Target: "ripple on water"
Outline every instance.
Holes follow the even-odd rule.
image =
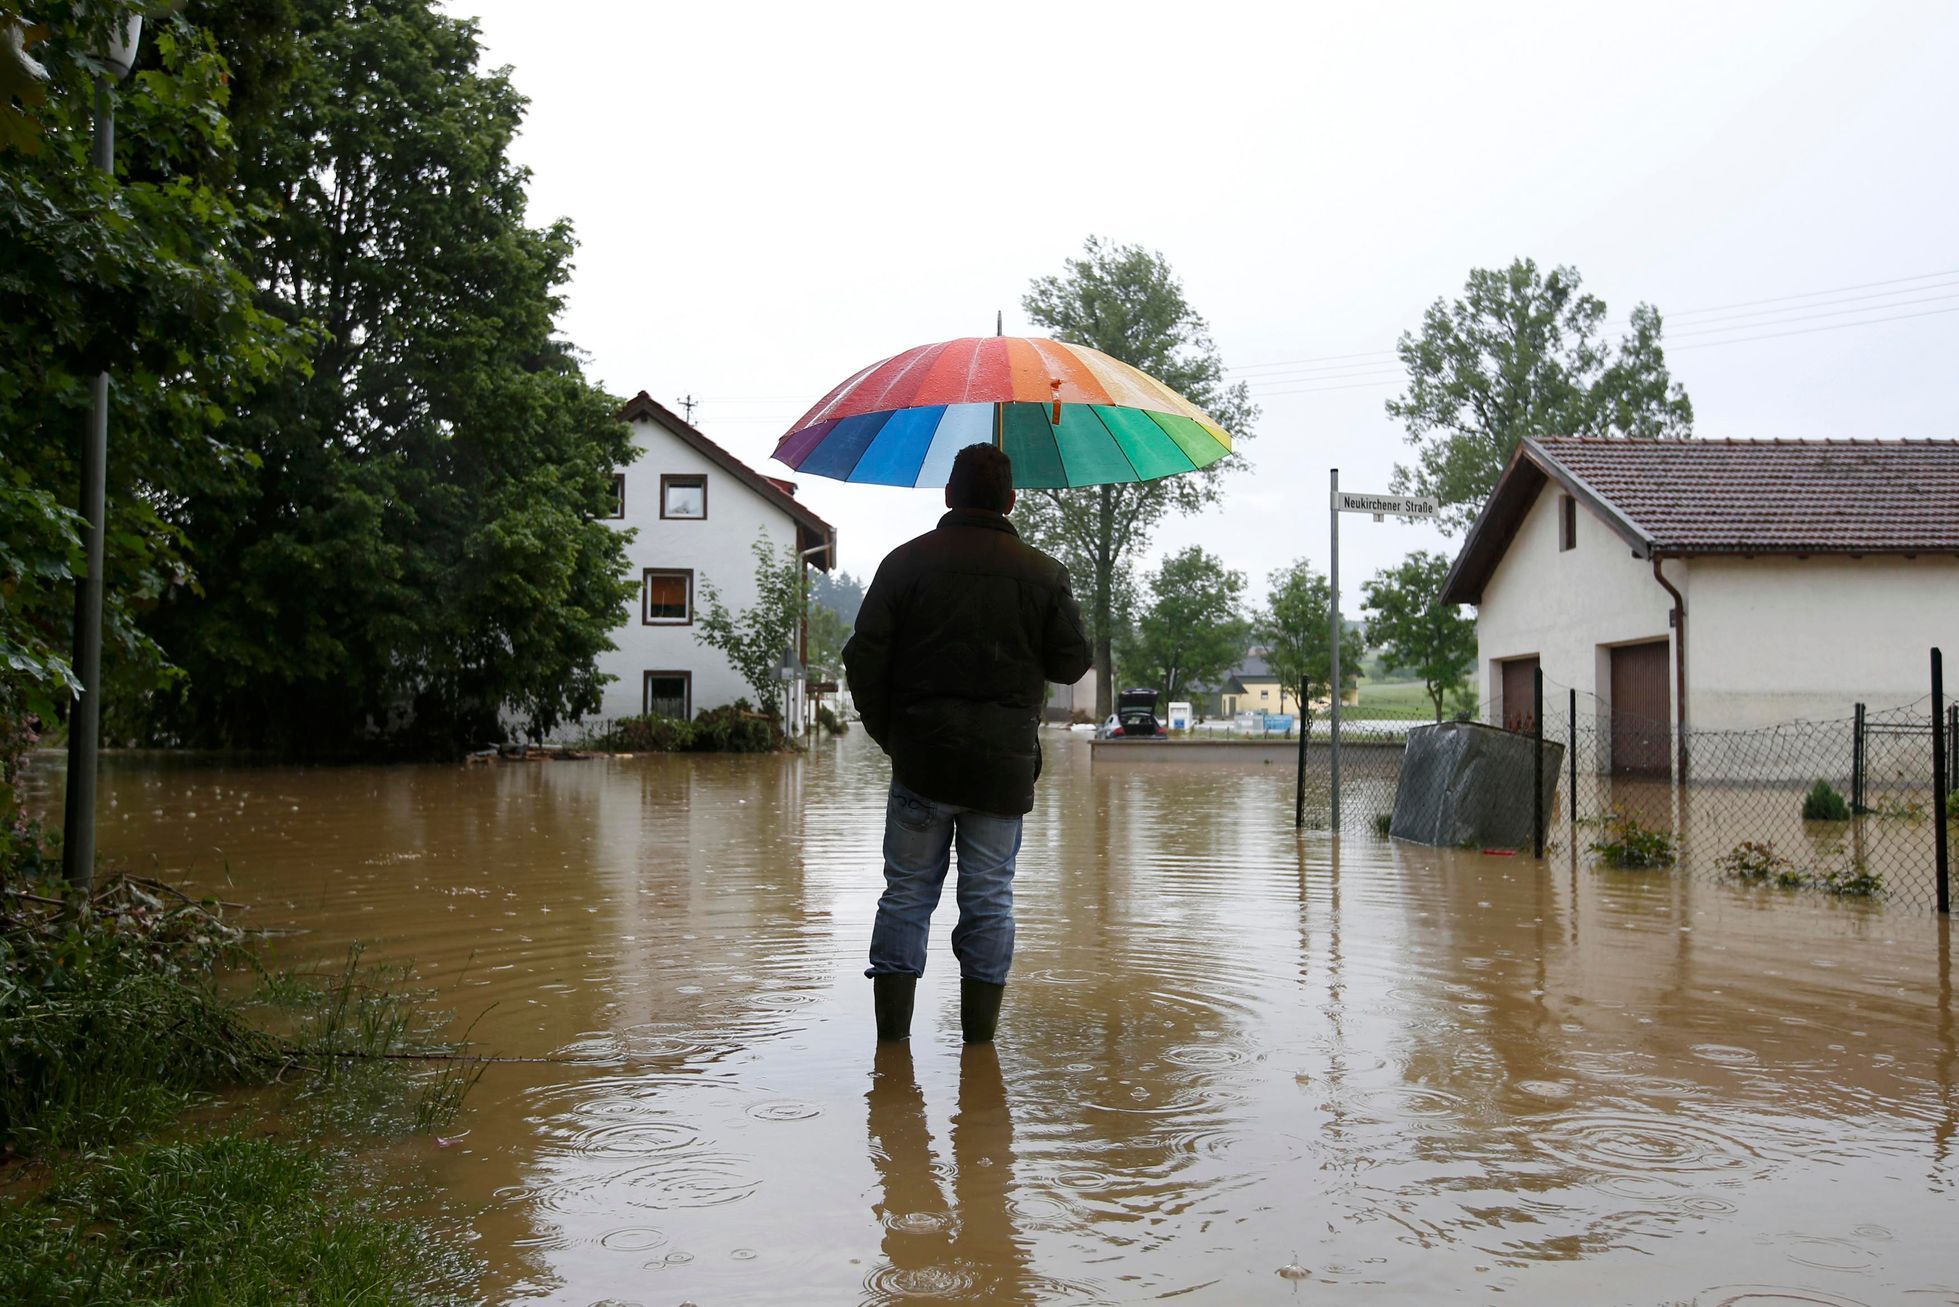
[[[981,1291],[979,1279],[970,1267],[957,1262],[927,1266],[903,1267],[887,1265],[876,1268],[865,1277],[864,1286],[866,1297],[872,1301],[898,1299],[976,1300]]]
[[[613,1215],[625,1208],[660,1210],[708,1208],[738,1202],[752,1195],[760,1183],[734,1157],[707,1154],[666,1158],[659,1161],[601,1173],[567,1177],[536,1189],[534,1202],[538,1208],[559,1213]]]
[[[1753,1065],[1759,1063],[1759,1057],[1753,1050],[1743,1047],[1709,1043],[1694,1045],[1690,1051],[1697,1057],[1723,1065],[1738,1066]]]
[[[766,1101],[752,1105],[746,1110],[748,1115],[756,1120],[780,1122],[807,1120],[821,1115],[822,1109],[816,1105],[783,1099]]]
[[[950,1230],[954,1224],[954,1218],[950,1212],[885,1213],[882,1222],[886,1228],[896,1233],[921,1234],[941,1233]]]
[[[609,1120],[577,1130],[563,1138],[552,1142],[552,1152],[579,1156],[605,1156],[647,1158],[683,1153],[696,1148],[702,1143],[701,1133],[694,1127],[684,1123],[654,1119]]]
[[[1164,1060],[1178,1066],[1203,1069],[1219,1068],[1243,1064],[1251,1059],[1251,1053],[1244,1048],[1222,1043],[1212,1044],[1184,1044],[1171,1048],[1163,1054]]]
[[[1859,1271],[1868,1269],[1876,1262],[1875,1254],[1845,1239],[1820,1236],[1793,1236],[1787,1240],[1789,1245],[1788,1258],[1797,1264],[1818,1269],[1842,1271]]]
[[[600,1245],[612,1251],[627,1252],[647,1252],[666,1243],[667,1237],[662,1231],[648,1227],[629,1227],[608,1232],[599,1238]]]
[[[1694,1302],[1701,1307],[1813,1307],[1868,1307],[1863,1301],[1816,1289],[1784,1286],[1758,1285],[1735,1285],[1712,1288],[1695,1297]]]
[[[1593,1169],[1665,1175],[1716,1172],[1757,1173],[1767,1169],[1762,1159],[1744,1142],[1710,1126],[1658,1114],[1604,1113],[1578,1113],[1545,1121],[1538,1129],[1535,1142],[1545,1151],[1573,1165]]]

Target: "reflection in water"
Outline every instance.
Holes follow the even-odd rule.
[[[884,1228],[884,1261],[865,1278],[867,1301],[880,1302],[922,1298],[1000,1303],[1031,1302],[1026,1252],[1017,1239],[1008,1203],[1014,1185],[1012,1121],[997,1053],[993,1045],[967,1045],[961,1050],[957,1107],[951,1126],[951,1201],[942,1187],[944,1170],[934,1153],[924,1098],[914,1075],[910,1044],[902,1041],[878,1045],[868,1102],[870,1152],[880,1180],[872,1211]]]
[[[1016,877],[1020,951],[996,1052],[959,1046],[953,969],[926,975],[910,1044],[877,1049],[861,962],[877,892],[886,767],[855,735],[787,758],[662,757],[473,768],[118,768],[105,775],[103,849],[255,905],[259,921],[304,932],[279,944],[288,961],[333,963],[357,937],[376,961],[409,962],[493,1051],[553,1061],[493,1067],[474,1095],[456,1148],[401,1148],[380,1161],[475,1235],[492,1264],[487,1301],[794,1304],[905,1301],[1425,1302],[1488,1291],[1522,1302],[1939,1302],[1958,1290],[1944,1233],[1959,1214],[1950,934],[1911,913],[1750,892],[1676,876],[1587,870],[1563,847],[1551,864],[1291,830],[1291,784],[1281,768],[1094,761],[1079,740],[1055,737]],[[1672,801],[1628,784],[1614,793],[1629,805]],[[60,773],[46,771],[43,802],[59,802]]]

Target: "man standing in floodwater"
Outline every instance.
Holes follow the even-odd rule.
[[[946,512],[934,530],[897,548],[881,562],[843,653],[850,689],[866,730],[893,761],[884,840],[886,887],[878,905],[869,954],[878,1038],[891,1041],[908,1038],[916,983],[925,965],[929,924],[957,844],[959,920],[951,944],[961,969],[961,1027],[966,1043],[992,1040],[1013,952],[1012,876],[1041,761],[1037,731],[1045,681],[1073,683],[1092,665],[1091,651],[1063,564],[1021,541],[1007,515],[1015,505],[1010,457],[990,444],[960,449],[945,488]]]

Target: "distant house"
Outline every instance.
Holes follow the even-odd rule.
[[[1557,702],[1574,686],[1596,710],[1611,771],[1666,775],[1680,765],[1684,732],[1849,716],[1859,700],[1875,707],[1906,704],[1928,693],[1928,647],[1959,653],[1959,441],[1653,441],[1545,436],[1523,441],[1468,535],[1444,587],[1443,601],[1477,605],[1478,692],[1506,726],[1528,726],[1533,670],[1541,668]]]
[[[1295,690],[1281,685],[1278,677],[1270,668],[1261,652],[1254,651],[1247,654],[1236,669],[1227,674],[1219,693],[1221,715],[1227,717],[1253,711],[1276,714],[1296,714],[1298,705]]]
[[[696,640],[700,581],[709,577],[731,611],[749,606],[756,600],[754,542],[763,535],[778,549],[794,548],[809,565],[828,571],[835,565],[837,531],[795,498],[795,484],[757,473],[642,391],[624,406],[620,416],[630,422],[639,458],[614,476],[613,523],[636,534],[627,547],[638,589],[612,636],[617,648],[600,656],[599,669],[615,678],[605,689],[601,718],[616,718],[651,713],[690,719],[697,711],[755,695],[722,653]],[[804,697],[800,649],[786,717],[792,734],[802,730]]]

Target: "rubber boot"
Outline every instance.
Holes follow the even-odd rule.
[[[1005,987],[1004,983],[995,984],[962,977],[960,990],[962,1036],[965,1043],[990,1043],[994,1037]]]
[[[881,974],[873,977],[875,1014],[878,1040],[883,1041],[904,1040],[908,1038],[912,1018],[917,977],[905,974]]]

